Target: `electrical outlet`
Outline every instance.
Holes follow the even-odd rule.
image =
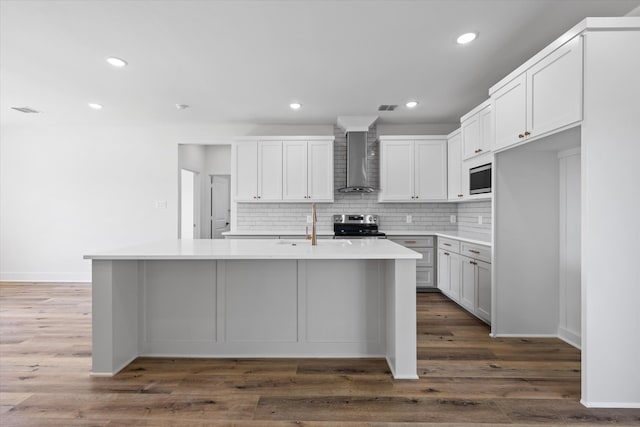
[[[456,219],[456,215],[450,215],[450,223],[456,223],[457,217]]]
[[[412,223],[412,215],[407,215],[406,218],[406,223]]]
[[[312,217],[311,215],[307,215],[306,218],[306,223],[308,224],[312,224],[313,220],[312,221]]]
[[[167,207],[167,201],[165,200],[155,201],[155,207],[158,209],[166,209]]]
[[[483,219],[481,215],[479,215],[478,218],[478,224],[482,224],[483,223]]]

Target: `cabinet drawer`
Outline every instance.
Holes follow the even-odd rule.
[[[462,242],[461,247],[461,254],[468,257],[487,262],[491,262],[491,248],[487,246],[478,245],[464,242]]]
[[[444,238],[439,237],[438,240],[438,248],[458,253],[460,252],[460,241]]]
[[[411,248],[418,247],[434,247],[433,236],[410,237],[402,236],[395,236],[388,239],[403,246]]]
[[[433,273],[433,268],[416,268],[416,287],[418,288],[431,287],[435,287]]]
[[[411,249],[422,254],[424,258],[416,260],[416,267],[432,267],[434,264],[434,248],[413,248]]]

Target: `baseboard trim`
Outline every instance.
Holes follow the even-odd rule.
[[[91,272],[21,272],[0,272],[0,282],[39,282],[74,283],[91,283]]]
[[[559,326],[558,331],[558,338],[578,349],[581,349],[581,336],[565,328]]]
[[[636,409],[640,408],[640,402],[591,402],[581,399],[580,402],[583,406],[590,408],[621,408]]]
[[[497,333],[492,335],[494,336],[492,337],[501,338],[558,338],[557,334],[507,334]]]

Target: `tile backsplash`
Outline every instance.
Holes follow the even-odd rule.
[[[456,203],[378,203],[377,193],[365,194],[346,194],[336,191],[346,184],[346,137],[342,129],[335,126],[334,131],[335,136],[334,153],[334,203],[317,203],[318,229],[332,229],[332,215],[337,214],[362,213],[377,214],[380,220],[380,229],[385,230],[427,230],[491,232],[491,201]],[[237,231],[245,231],[270,229],[287,230],[297,233],[305,232],[306,218],[311,212],[311,205],[307,203],[237,203]],[[370,185],[377,188],[379,184],[378,144],[375,125],[369,129],[367,141],[369,157]],[[457,215],[457,223],[450,223],[450,215]],[[481,215],[483,224],[478,224],[478,215]],[[411,222],[407,223],[408,214],[412,217]]]

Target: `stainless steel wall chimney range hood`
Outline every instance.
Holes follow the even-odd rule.
[[[377,190],[371,186],[369,181],[370,177],[367,158],[367,132],[369,127],[377,118],[377,116],[344,116],[338,118],[338,125],[346,130],[347,140],[347,146],[346,183],[344,187],[339,189],[340,192],[347,193],[370,193]]]

